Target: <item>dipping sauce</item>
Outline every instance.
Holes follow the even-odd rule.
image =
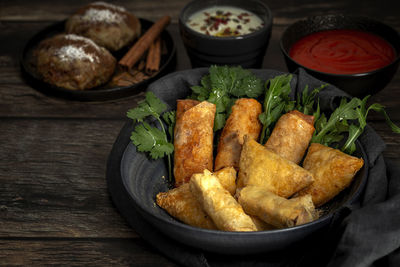
[[[394,61],[396,57],[396,53],[393,47],[385,40],[377,35],[362,31],[341,29],[339,30],[331,30],[323,31],[311,34],[297,41],[290,49],[289,54],[292,59],[304,66],[318,71],[335,74],[351,74],[367,72],[378,69],[387,65]]]
[[[203,34],[221,37],[237,36],[251,33],[260,29],[265,25],[262,19],[253,13],[241,8],[230,6],[215,6],[201,10],[191,15],[186,23],[192,29]]]

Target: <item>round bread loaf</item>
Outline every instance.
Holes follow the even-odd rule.
[[[64,88],[75,90],[80,90],[89,89],[100,85],[106,83],[114,72],[116,64],[116,60],[108,50],[95,44],[93,41],[87,38],[73,34],[60,34],[44,40],[40,43],[35,51],[36,63],[37,71],[42,77],[44,81],[53,85]]]
[[[104,2],[95,2],[81,8],[67,20],[65,28],[67,33],[72,33],[90,38],[99,45],[105,47],[111,51],[116,51],[127,45],[141,34],[141,25],[139,19],[132,14],[127,12],[125,8]]]

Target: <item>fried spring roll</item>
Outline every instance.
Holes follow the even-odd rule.
[[[259,136],[262,127],[258,117],[262,111],[262,107],[260,103],[254,99],[241,98],[237,100],[232,108],[232,112],[227,120],[220,137],[219,140],[215,162],[215,170],[218,170],[224,167],[228,167],[232,166],[238,171],[240,155],[243,143],[243,138],[246,134],[251,138],[256,140]]]
[[[307,195],[303,197],[288,199],[276,195],[264,188],[256,186],[247,186],[239,191],[238,197],[238,201],[241,205],[246,213],[256,216],[267,223],[279,228],[290,227],[307,223],[316,219],[316,213],[310,195]]]
[[[311,172],[313,174],[315,181],[309,186],[297,194],[300,195],[311,194],[314,205],[318,207],[326,203],[338,194],[344,189],[349,186],[355,175],[362,167],[364,163],[363,159],[348,155],[340,151],[341,150],[331,148],[317,143],[312,143],[309,148],[303,164],[304,168]]]
[[[177,120],[182,117],[182,114],[189,109],[195,106],[200,103],[200,101],[189,99],[185,99],[183,100],[177,100],[177,101],[176,120]]]
[[[248,214],[252,220],[255,225],[256,225],[257,231],[265,231],[277,229],[278,228],[272,225],[267,223],[256,216]]]
[[[218,171],[214,172],[214,174],[218,179],[221,184],[232,196],[235,194],[236,190],[236,178],[237,174],[236,170],[232,167],[228,167],[221,169]]]
[[[224,189],[216,177],[212,173],[204,169],[204,173],[194,174],[189,181],[191,191],[196,198],[201,204],[204,210],[212,219],[219,230],[228,231],[256,231],[257,229],[252,220],[243,210],[239,203],[234,198],[226,189]]]
[[[312,116],[306,115],[296,110],[283,114],[278,121],[265,145],[268,149],[289,160],[297,164],[299,164],[305,153],[314,132],[314,117]]]
[[[313,181],[313,177],[311,173],[294,163],[269,150],[264,146],[253,140],[246,137],[243,147],[240,159],[238,179],[237,187],[239,188],[250,185],[254,185],[264,187],[273,193],[285,198],[288,198],[297,192],[311,184]]]
[[[157,194],[156,199],[157,204],[162,208],[167,211],[170,215],[187,224],[193,226],[208,229],[217,229],[211,218],[204,212],[200,204],[193,195],[190,190],[189,184],[187,183],[177,188],[172,189],[167,192],[162,192]]]
[[[192,226],[208,229],[217,229],[211,218],[204,212],[200,204],[193,195],[190,190],[189,183],[185,183],[178,187],[170,190],[167,192],[162,192],[157,194],[156,201],[159,206],[165,210],[172,216],[183,222]],[[236,171],[233,167],[229,167],[220,170],[214,173],[223,187],[233,195],[236,190]]]
[[[184,183],[189,181],[191,174],[203,172],[204,169],[213,170],[213,129],[216,107],[214,104],[204,101],[198,104],[192,100],[182,100],[177,102],[177,118],[174,133],[174,168],[175,186],[179,186]]]

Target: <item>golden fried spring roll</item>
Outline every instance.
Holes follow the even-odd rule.
[[[268,149],[289,160],[297,164],[299,164],[302,159],[311,139],[315,129],[314,126],[314,117],[307,115],[295,110],[282,115],[276,124],[270,136],[265,145]]]
[[[224,189],[216,177],[212,173],[204,169],[204,173],[194,174],[189,181],[191,191],[196,198],[201,204],[204,210],[212,219],[219,230],[228,231],[256,231],[257,229],[252,220],[249,216],[245,214],[241,206],[228,191]]]
[[[218,171],[214,172],[215,177],[216,176],[223,187],[224,188],[233,196],[235,194],[236,190],[236,178],[237,174],[236,170],[232,167],[227,167],[222,169],[221,169]]]
[[[267,223],[256,216],[248,214],[252,220],[255,225],[256,225],[257,231],[265,231],[277,229],[278,228],[272,225]]]
[[[193,226],[208,229],[217,229],[211,218],[204,212],[200,204],[193,195],[190,190],[189,184],[187,183],[177,188],[172,189],[167,192],[162,192],[157,194],[156,199],[157,204],[162,208],[167,211],[170,215],[187,224]]]
[[[181,117],[184,112],[200,103],[200,101],[189,99],[185,99],[183,100],[177,100],[177,101],[176,120],[177,120]]]
[[[213,170],[213,129],[216,106],[213,104],[205,101],[193,106],[182,112],[182,110],[195,103],[193,100],[182,100],[177,102],[177,114],[178,114],[174,131],[174,168],[175,186],[179,186],[189,180],[192,174],[202,172],[204,169]]]
[[[243,138],[246,134],[251,138],[256,140],[259,136],[262,127],[258,117],[262,111],[262,107],[260,103],[254,99],[241,98],[237,100],[232,108],[232,112],[227,120],[220,137],[219,140],[215,162],[215,170],[218,170],[224,167],[228,167],[232,166],[238,171],[240,155],[243,143]]]
[[[238,192],[238,201],[241,205],[247,214],[254,215],[268,223],[279,228],[290,227],[311,222],[316,218],[316,213],[310,195],[298,198],[287,199],[276,195],[263,187],[255,186],[246,186]],[[311,205],[303,203],[307,200]]]
[[[288,198],[300,190],[310,185],[313,181],[313,177],[311,173],[294,163],[267,149],[266,147],[251,139],[245,138],[240,160],[240,170],[239,170],[237,187],[239,188],[250,185],[262,186],[281,197]]]
[[[308,187],[298,193],[298,195],[311,194],[315,206],[318,207],[326,203],[338,194],[344,189],[349,186],[355,175],[359,171],[363,165],[363,159],[348,155],[340,151],[341,150],[331,148],[317,143],[312,143],[309,148],[303,164],[304,168],[308,170],[313,174],[315,181]]]

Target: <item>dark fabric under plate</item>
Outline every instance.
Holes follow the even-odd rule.
[[[219,255],[201,251],[181,244],[165,236],[143,219],[139,213],[135,211],[118,175],[121,158],[115,157],[108,159],[107,180],[111,196],[117,208],[124,217],[139,235],[161,253],[178,264],[189,266],[330,266],[399,266],[400,250],[400,168],[382,157],[382,153],[385,148],[385,144],[372,128],[367,125],[366,129],[359,139],[368,156],[368,160],[370,168],[367,184],[359,202],[350,206],[343,207],[336,213],[332,224],[325,234],[303,243],[300,247],[278,253],[246,256],[233,256]],[[170,109],[176,109],[175,99],[187,97],[181,92],[188,86],[197,85],[203,75],[207,73],[207,68],[177,72],[164,77],[150,85],[149,90],[162,97],[168,104]],[[319,87],[323,83],[310,76],[304,70],[299,69],[292,79],[292,97],[303,90],[307,84],[311,88]],[[321,110],[332,110],[340,98],[349,95],[331,85],[319,94]],[[118,138],[111,154],[122,156],[123,151],[114,151],[120,149],[124,149],[128,143],[132,125],[128,121]],[[264,80],[283,73],[271,70],[254,70],[254,73]]]

